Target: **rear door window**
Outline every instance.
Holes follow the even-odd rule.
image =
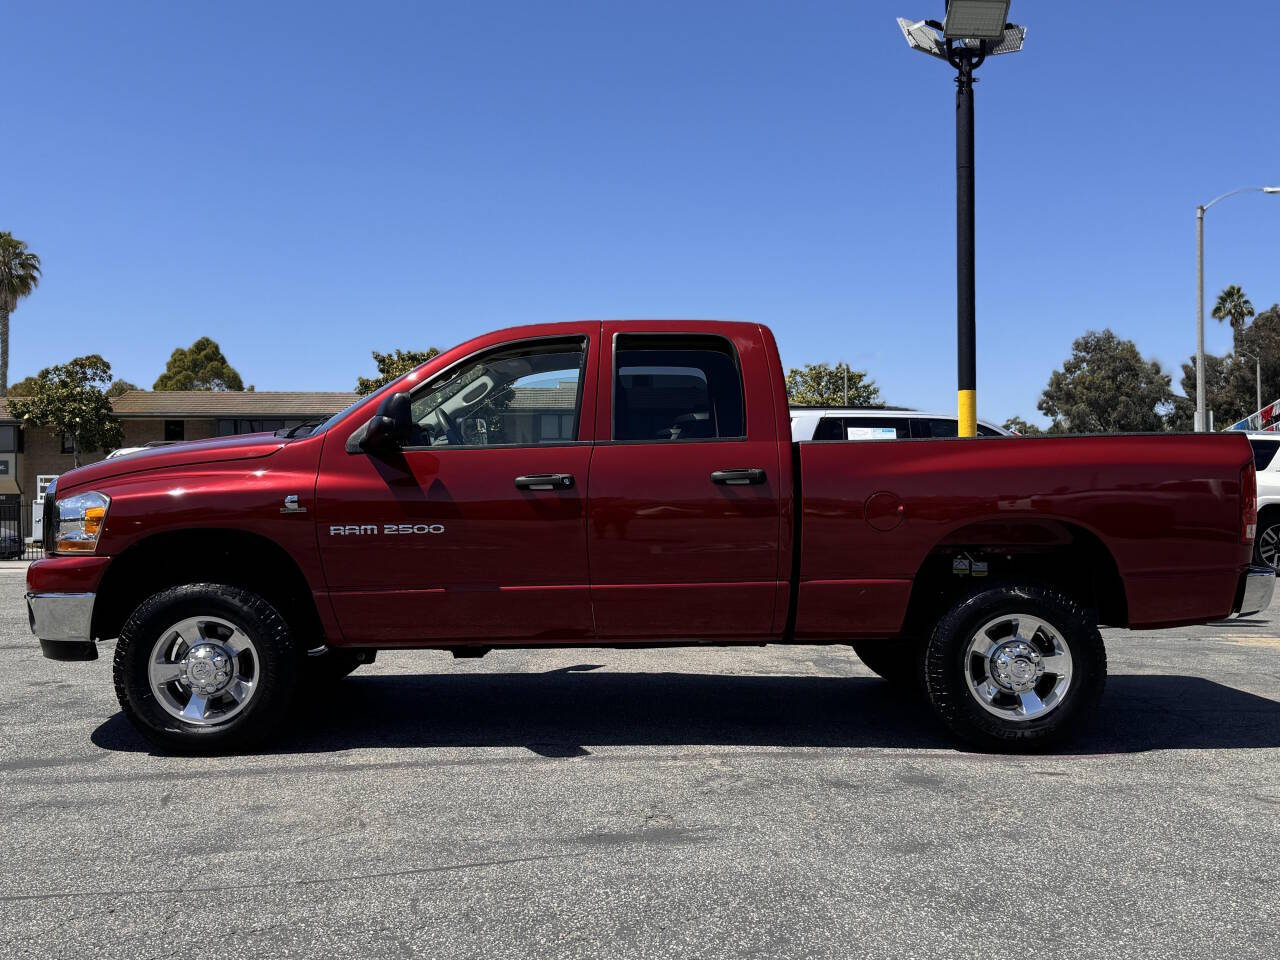
[[[958,429],[956,420],[940,418],[917,418],[912,421],[915,429],[915,436],[922,438],[954,438],[958,436]]]
[[[1266,470],[1273,460],[1280,445],[1280,441],[1260,440],[1250,439],[1254,454],[1256,470],[1261,471]]]
[[[882,440],[905,439],[911,437],[909,421],[905,418],[893,417],[826,417],[821,420],[813,438],[818,441],[853,440]]]
[[[711,336],[647,335],[619,335],[615,349],[613,408],[613,439],[619,441],[679,441],[746,438],[742,379],[735,351],[727,339]]]

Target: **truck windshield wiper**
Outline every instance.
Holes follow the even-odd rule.
[[[292,438],[309,434],[324,421],[312,420],[290,427],[282,428],[275,431],[275,436],[285,438]]]

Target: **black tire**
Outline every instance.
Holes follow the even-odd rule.
[[[1259,523],[1256,531],[1254,553],[1254,563],[1280,570],[1280,516],[1272,513]]]
[[[135,610],[123,626],[116,645],[113,666],[114,686],[123,712],[145,737],[158,745],[183,752],[202,753],[244,749],[256,745],[281,728],[287,716],[297,678],[299,656],[292,643],[288,625],[278,611],[262,597],[238,587],[206,583],[198,583],[169,588],[148,598]],[[151,652],[165,630],[188,617],[214,616],[230,622],[250,638],[254,646],[254,690],[241,711],[222,724],[203,726],[176,719],[160,704],[147,678]]]
[[[361,653],[355,651],[330,649],[322,654],[306,657],[301,664],[301,676],[307,685],[327,686],[339,682],[367,661]]]
[[[1096,708],[1105,684],[1107,666],[1104,644],[1093,620],[1079,604],[1063,594],[1041,585],[997,585],[960,601],[938,621],[925,650],[924,675],[925,692],[938,716],[957,737],[979,749],[1006,752],[1025,752],[1046,749],[1072,736]],[[1021,613],[1034,616],[1051,625],[1071,654],[1071,679],[1055,708],[1036,719],[1010,720],[985,710],[969,687],[965,672],[974,668],[965,658],[969,642],[984,624],[1005,615]]]
[[[913,638],[899,638],[894,640],[865,640],[852,643],[854,652],[868,669],[892,684],[921,688],[923,671],[922,662],[923,644]]]

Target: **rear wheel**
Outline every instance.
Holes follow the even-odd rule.
[[[1106,656],[1101,636],[1089,616],[1077,603],[1059,592],[1040,586],[1005,585],[986,590],[958,603],[939,620],[926,649],[924,677],[928,697],[940,718],[960,738],[982,749],[1021,751],[1041,749],[1064,740],[1076,731],[1100,700],[1106,676]]]
[[[124,624],[115,648],[113,675],[118,699],[127,717],[150,740],[165,747],[194,752],[244,748],[258,742],[280,727],[288,708],[297,675],[298,657],[292,645],[288,626],[277,610],[262,597],[240,588],[214,584],[192,584],[167,589],[145,600]]]

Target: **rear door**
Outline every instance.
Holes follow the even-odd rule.
[[[346,452],[343,436],[327,438],[317,485],[317,534],[333,607],[348,642],[386,645],[431,640],[484,642],[493,640],[584,641],[593,637],[585,532],[587,479],[591,458],[597,346],[600,324],[558,325],[556,336],[493,344],[463,357],[411,391],[416,436],[409,446],[389,456]]]
[[[587,536],[597,634],[602,639],[749,638],[767,635],[771,629],[778,578],[782,497],[778,442],[764,347],[758,328],[747,325],[725,327],[725,333],[692,334],[681,324],[605,324],[602,344],[596,442],[590,483]]]

